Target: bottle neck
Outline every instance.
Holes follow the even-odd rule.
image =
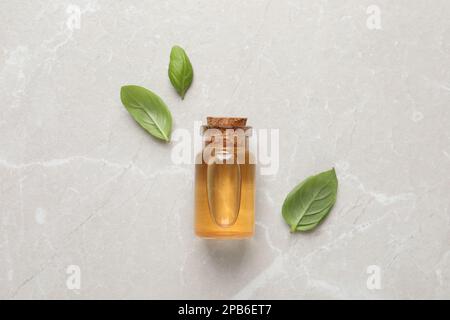
[[[251,131],[245,131],[241,129],[233,130],[228,129],[226,130],[216,128],[212,129],[204,130],[203,141],[203,160],[207,163],[222,163],[233,164],[231,163],[243,164],[248,162],[249,138]]]

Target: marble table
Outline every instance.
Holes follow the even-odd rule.
[[[67,0],[23,1],[4,0],[0,2],[0,230],[0,299],[87,299],[91,298],[292,299],[427,299],[450,298],[450,2],[445,0],[359,1],[255,1],[145,1]],[[279,129],[279,166],[275,173],[257,176],[256,231],[254,238],[243,241],[200,240],[193,235],[193,201],[194,165],[173,162],[172,153],[175,143],[166,144],[156,141],[135,123],[120,103],[119,88],[128,83],[147,87],[162,97],[172,112],[175,130],[194,131],[194,123],[210,116],[245,116],[255,129]],[[292,235],[281,216],[281,206],[287,193],[303,178],[335,166],[339,182],[338,201],[328,218],[313,233]],[[182,102],[166,77],[170,50],[175,43],[186,49],[194,66],[195,81]]]

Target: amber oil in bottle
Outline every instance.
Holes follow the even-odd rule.
[[[246,118],[214,118],[208,117],[208,125],[203,127],[204,146],[202,152],[196,157],[195,180],[195,231],[197,236],[207,238],[225,238],[235,239],[252,237],[254,230],[255,169],[255,162],[252,154],[249,149],[249,137],[252,128],[246,126]]]

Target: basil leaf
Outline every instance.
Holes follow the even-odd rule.
[[[193,69],[190,61],[186,53],[182,48],[178,46],[174,46],[171,51],[170,57],[170,61],[168,73],[171,82],[174,87],[178,93],[181,97],[183,99],[193,80]]]
[[[328,214],[331,210],[336,200],[338,182],[334,169],[309,177],[293,189],[287,196],[283,204],[282,213],[284,219],[290,227],[291,232],[300,231],[308,231],[314,229]]]
[[[149,90],[139,86],[130,85],[121,87],[121,100],[124,106],[134,119],[137,122],[147,131],[156,138],[169,142],[172,128],[172,117],[168,108],[161,98]]]

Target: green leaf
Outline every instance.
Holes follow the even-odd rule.
[[[193,80],[193,69],[190,61],[186,53],[182,48],[178,46],[174,46],[171,51],[170,57],[170,61],[168,73],[171,82],[174,87],[178,93],[181,97],[183,99]]]
[[[124,106],[134,119],[137,122],[147,131],[156,138],[169,142],[172,128],[172,117],[168,108],[161,98],[149,90],[139,86],[130,85],[121,87],[121,100]]]
[[[290,227],[291,232],[300,231],[308,231],[314,229],[328,214],[331,210],[336,200],[338,183],[334,168],[308,178],[295,187],[287,196],[283,204],[282,213],[284,219]]]

